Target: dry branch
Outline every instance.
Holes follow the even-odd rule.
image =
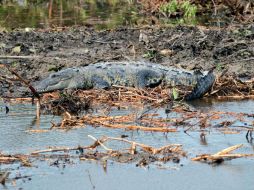
[[[242,147],[244,145],[240,144],[238,145],[232,146],[222,150],[216,153],[211,155],[212,154],[204,154],[200,155],[195,158],[192,158],[192,161],[204,161],[214,163],[218,163],[225,160],[226,159],[232,159],[246,157],[253,157],[254,155],[254,154],[229,154],[233,151]]]
[[[122,138],[111,137],[107,137],[105,136],[100,139],[98,139],[92,136],[93,135],[88,135],[88,137],[96,141],[91,145],[89,146],[81,146],[69,148],[65,147],[58,147],[35,151],[30,154],[32,155],[36,155],[44,153],[55,152],[63,152],[76,150],[85,149],[94,149],[99,146],[103,147],[107,152],[108,155],[123,154],[119,150],[117,151],[109,148],[104,145],[103,143],[107,141],[119,141],[124,142],[130,144],[130,148],[129,150],[130,154],[135,154],[137,150],[137,147],[140,147],[143,151],[153,155],[157,154],[161,154],[164,150],[169,150],[173,153],[177,153],[182,154],[183,150],[181,149],[182,145],[180,144],[172,144],[164,146],[159,148],[155,148],[151,146],[140,143]]]
[[[211,95],[217,97],[217,98],[222,100],[233,99],[253,99],[254,97],[254,90],[253,92],[254,86],[254,82],[253,80],[247,81],[243,81],[239,80],[236,76],[229,76],[225,75],[225,76],[218,76],[212,90]]]
[[[61,123],[57,125],[53,123],[53,128],[57,126],[62,129],[79,126],[79,127],[84,125],[85,124],[95,126],[100,126],[115,129],[136,130],[138,130],[150,132],[166,132],[164,133],[171,132],[177,132],[176,128],[160,127],[147,127],[136,125],[125,124],[125,122],[128,123],[132,122],[135,123],[135,118],[133,114],[122,116],[113,116],[115,117],[109,116],[101,116],[85,115],[82,117],[76,117],[70,116],[70,114],[68,113],[69,116],[64,118]],[[153,120],[151,117],[151,121]]]
[[[9,71],[14,75],[23,83],[29,88],[36,98],[38,98],[39,102],[40,100],[40,96],[33,86],[27,81],[20,76],[16,71],[9,67],[10,66],[5,65],[5,66],[8,70]]]

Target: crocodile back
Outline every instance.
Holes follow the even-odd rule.
[[[81,68],[81,72],[86,76],[86,80],[91,80],[95,77],[99,78],[104,81],[108,82],[109,86],[115,85],[135,87],[142,88],[146,87],[150,87],[158,85],[163,80],[165,71],[163,71],[154,65],[142,62],[122,61],[124,62],[102,62],[86,66]]]

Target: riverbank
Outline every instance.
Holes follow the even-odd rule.
[[[96,63],[102,61],[127,60],[144,60],[165,65],[192,70],[196,69],[207,70],[215,67],[216,74],[225,74],[240,77],[249,80],[254,77],[254,70],[253,66],[254,58],[254,25],[249,25],[245,26],[236,26],[228,28],[210,28],[187,26],[166,27],[146,26],[138,28],[121,28],[110,30],[97,31],[92,28],[83,27],[71,28],[58,28],[47,30],[36,30],[26,29],[0,33],[0,56],[30,56],[30,59],[5,59],[4,57],[0,59],[1,63],[10,64],[21,76],[30,81],[35,81],[40,79],[52,72],[73,66],[79,66]],[[1,77],[8,78],[13,77],[5,69],[1,69],[0,73]],[[8,86],[1,79],[3,88]]]

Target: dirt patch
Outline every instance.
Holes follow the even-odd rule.
[[[63,28],[53,30],[15,31],[7,33],[4,32],[0,33],[0,54],[6,56],[24,56],[37,56],[37,58],[12,60],[8,59],[0,59],[1,63],[10,63],[23,77],[33,81],[37,80],[52,72],[73,66],[78,66],[90,64],[101,61],[126,60],[138,60],[143,59],[165,65],[189,69],[199,69],[208,70],[209,68],[216,67],[216,73],[224,72],[230,75],[235,74],[239,77],[243,77],[250,78],[254,77],[254,68],[251,66],[254,61],[254,25],[226,28],[215,28],[209,29],[198,27],[182,26],[163,28],[153,27],[131,28],[119,28],[114,30],[96,31],[90,28]],[[13,77],[5,69],[1,68],[0,73],[1,94],[6,88],[10,89],[10,85],[3,82],[3,77],[8,78]]]

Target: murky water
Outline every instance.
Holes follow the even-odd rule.
[[[136,1],[130,0],[71,0],[73,1],[65,0],[55,0],[35,1],[15,0],[11,1],[3,0],[0,3],[0,29],[31,28],[45,28],[54,27],[77,26],[92,26],[98,29],[110,29],[122,26],[135,26],[141,24],[155,24],[151,21],[154,19],[138,13]],[[226,19],[215,18],[211,15],[199,15],[198,17],[187,20],[181,18],[177,19],[161,18],[156,19],[156,22],[160,23],[160,25],[190,24],[194,24],[214,26],[220,26],[227,23]]]
[[[104,135],[118,137],[123,134],[129,135],[128,139],[143,143],[157,147],[172,143],[178,143],[183,144],[183,148],[188,152],[188,159],[182,159],[179,164],[170,165],[168,169],[159,169],[157,165],[152,165],[147,169],[136,167],[135,163],[131,164],[121,164],[109,161],[106,173],[99,162],[89,161],[80,161],[74,158],[70,164],[55,166],[50,166],[54,160],[44,161],[36,161],[33,165],[37,167],[28,168],[11,165],[0,165],[0,170],[7,168],[11,169],[11,176],[16,176],[20,173],[23,176],[31,176],[31,181],[29,178],[21,180],[17,180],[15,184],[7,183],[6,189],[16,189],[20,188],[27,189],[57,189],[61,190],[70,189],[102,189],[106,190],[119,189],[190,189],[241,189],[250,190],[254,189],[254,183],[252,182],[254,175],[254,158],[243,158],[225,162],[219,166],[214,166],[190,161],[191,158],[198,154],[205,153],[213,153],[227,147],[237,144],[244,144],[240,151],[242,153],[254,153],[254,145],[246,141],[245,132],[238,134],[222,134],[215,130],[207,134],[205,143],[199,139],[200,132],[189,132],[189,135],[182,132],[174,133],[169,133],[166,137],[163,133],[135,132],[109,129],[101,127],[97,128],[89,127],[72,130],[65,132],[56,130],[44,133],[30,133],[26,130],[33,129],[48,129],[51,125],[50,121],[57,122],[61,118],[50,115],[40,117],[40,121],[35,119],[35,107],[27,104],[10,105],[10,112],[6,115],[3,108],[0,114],[0,151],[6,153],[27,153],[37,150],[45,149],[49,146],[60,146],[75,147],[78,145],[88,145],[93,142],[87,135],[92,135],[99,138]],[[214,110],[254,113],[254,101],[228,102],[199,102],[192,102],[192,106],[204,112]],[[166,117],[164,109],[157,110],[161,117]],[[121,115],[125,112],[121,110]]]
[[[18,0],[16,1],[2,1],[2,6],[0,0],[0,27],[9,29],[16,28],[45,28],[57,26],[60,27],[66,26],[81,25],[93,26],[99,29],[106,28],[114,28],[118,26],[126,25],[130,25],[135,22],[141,17],[138,17],[134,6],[131,5],[131,1],[121,0],[106,0],[102,1],[80,0],[75,0],[71,1],[65,0],[31,1]]]

